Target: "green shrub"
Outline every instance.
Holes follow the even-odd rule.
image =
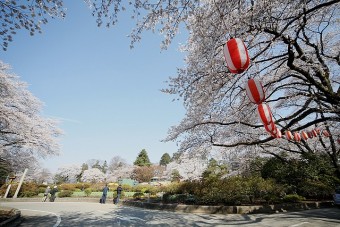
[[[88,188],[84,190],[85,196],[87,196],[87,197],[91,195],[92,191],[90,188]]]
[[[62,198],[65,197],[71,197],[73,193],[72,191],[68,190],[64,190],[58,193],[58,197]]]
[[[123,191],[129,192],[132,191],[132,186],[125,184],[123,184],[122,187]],[[115,187],[114,189],[116,189]]]
[[[38,191],[39,189],[39,193],[44,193],[47,187],[48,186],[42,186],[44,187],[40,186],[39,185]]]
[[[142,199],[140,198],[144,197],[144,193],[140,192],[136,192],[133,196],[134,199]]]
[[[37,191],[24,191],[20,193],[19,196],[20,197],[33,197],[38,195]]]
[[[294,203],[299,202],[305,200],[305,198],[296,194],[289,194],[285,196],[284,195],[283,201],[289,203]]]
[[[173,194],[165,193],[162,198],[164,203],[178,203],[193,204],[197,201],[196,200],[194,196],[189,194]]]
[[[27,182],[23,183],[20,189],[18,196],[21,197],[30,197],[37,196],[39,193],[39,189],[38,184],[37,184],[33,182]]]

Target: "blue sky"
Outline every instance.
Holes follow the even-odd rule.
[[[41,164],[54,172],[58,167],[68,164],[80,164],[90,159],[110,160],[114,156],[118,155],[132,163],[142,149],[146,149],[152,162],[158,162],[165,152],[171,154],[177,151],[176,143],[164,143],[159,141],[165,138],[170,127],[177,124],[184,116],[185,112],[181,101],[172,102],[173,97],[159,91],[167,86],[165,82],[171,76],[176,76],[176,68],[184,66],[184,54],[178,51],[178,45],[185,42],[186,38],[184,34],[176,38],[167,51],[161,51],[160,47],[162,36],[148,32],[144,33],[141,42],[136,44],[134,49],[129,49],[130,41],[128,36],[134,25],[134,21],[129,19],[129,15],[121,15],[119,23],[114,27],[108,29],[104,27],[98,28],[91,13],[83,1],[66,1],[67,15],[65,20],[50,19],[48,24],[42,27],[43,33],[31,37],[27,31],[20,31],[14,38],[7,51],[0,51],[0,59],[12,66],[12,71],[29,84],[29,90],[44,103],[43,115],[61,120],[60,128],[65,132],[61,139],[61,155],[43,160]]]

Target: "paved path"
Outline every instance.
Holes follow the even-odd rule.
[[[241,215],[237,214],[220,215],[200,214],[188,214],[154,210],[149,210],[138,208],[121,206],[117,206],[112,204],[106,204],[79,202],[56,202],[52,203],[32,202],[4,202],[0,205],[20,209],[24,220],[20,226],[28,227],[65,226],[139,226],[177,226],[250,226],[301,227],[331,227],[340,226],[340,209],[336,208],[319,209],[297,212],[292,212],[273,214],[269,215],[265,214]]]

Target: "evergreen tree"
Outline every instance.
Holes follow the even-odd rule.
[[[107,161],[105,160],[103,164],[101,169],[104,174],[106,174],[106,173],[108,169]]]
[[[101,164],[100,166],[99,161],[98,159],[94,165],[92,165],[92,168],[95,168],[102,169]]]
[[[151,163],[148,156],[147,151],[144,149],[142,149],[142,150],[138,155],[134,163],[132,164],[139,166],[150,166],[151,164]]]
[[[160,160],[160,164],[161,166],[165,166],[170,163],[171,159],[170,155],[168,153],[164,153],[161,158]]]
[[[81,167],[82,168],[82,172],[84,172],[84,171],[89,169],[88,164],[84,163],[83,163]]]
[[[202,178],[205,180],[217,180],[222,179],[220,178],[228,173],[228,169],[226,165],[224,164],[219,164],[215,159],[211,158],[209,161],[208,167],[207,168],[202,174]]]
[[[173,161],[178,161],[181,155],[182,154],[178,152],[174,152],[176,153],[173,153],[173,155],[171,159],[171,163]]]

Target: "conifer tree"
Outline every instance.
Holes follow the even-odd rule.
[[[150,166],[151,164],[151,163],[148,156],[147,151],[144,149],[142,149],[142,150],[138,155],[134,163],[132,164],[139,166]]]

